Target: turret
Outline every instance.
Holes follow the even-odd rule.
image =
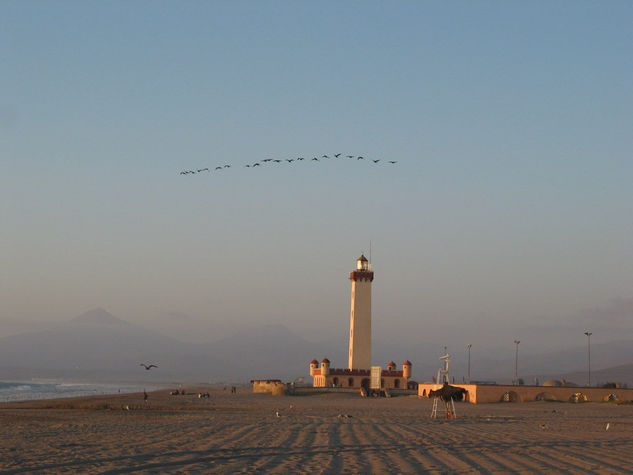
[[[407,379],[411,377],[411,375],[412,363],[408,360],[407,360],[403,362],[403,377]]]
[[[319,364],[317,360],[315,359],[313,359],[310,363],[310,376],[314,377],[315,376],[315,372],[317,369]]]
[[[321,374],[322,376],[326,376],[329,375],[330,361],[326,358],[324,358],[321,362]]]
[[[387,370],[390,371],[394,371],[396,370],[396,366],[395,362],[392,361],[387,364]]]

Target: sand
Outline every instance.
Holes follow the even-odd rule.
[[[633,405],[617,405],[609,403],[587,403],[581,404],[541,402],[517,404],[456,404],[457,419],[430,419],[432,401],[414,396],[363,399],[355,394],[318,394],[295,396],[272,396],[209,388],[210,399],[199,399],[197,395],[171,396],[168,391],[152,392],[145,403],[142,394],[133,394],[22,403],[0,404],[0,473],[119,473],[123,472],[266,473],[472,473],[596,472],[621,473],[633,471]]]

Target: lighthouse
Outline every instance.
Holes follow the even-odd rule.
[[[358,369],[369,370],[371,366],[371,289],[374,273],[370,269],[369,260],[362,254],[356,261],[356,270],[351,272],[349,278],[351,282],[351,300],[349,345],[348,366],[349,370]]]
[[[351,272],[349,276],[351,283],[351,297],[348,369],[330,366],[330,362],[326,357],[320,362],[314,358],[309,365],[310,375],[313,379],[313,388],[335,388],[362,389],[361,394],[369,394],[369,389],[376,389],[372,384],[372,375],[373,371],[371,353],[371,290],[374,274],[366,257],[362,254],[356,261],[356,269]],[[407,389],[412,367],[412,363],[407,360],[403,363],[402,370],[398,370],[394,361],[388,362],[386,370],[381,368],[380,377],[380,388],[392,390]]]

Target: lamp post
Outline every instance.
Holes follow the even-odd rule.
[[[518,385],[518,349],[520,341],[521,340],[514,340],[515,346],[516,344],[515,361],[515,373],[514,384],[517,385]]]
[[[470,385],[471,379],[471,350],[472,344],[468,344],[467,346],[468,352],[468,382]]]
[[[590,387],[591,385],[591,368],[590,347],[590,337],[592,334],[592,332],[587,331],[584,333],[587,337],[587,345],[588,363],[588,382],[587,386]]]

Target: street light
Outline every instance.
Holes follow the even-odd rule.
[[[472,344],[468,344],[467,346],[468,350],[468,382],[470,385],[471,379],[471,350]]]
[[[590,337],[593,333],[588,331],[583,333],[588,337],[588,345],[587,349],[588,359],[588,382],[587,386],[590,387],[591,385],[591,371],[590,344]]]
[[[521,340],[514,340],[515,346],[516,344],[515,363],[515,375],[514,384],[517,385],[518,385],[518,349],[520,341]]]

